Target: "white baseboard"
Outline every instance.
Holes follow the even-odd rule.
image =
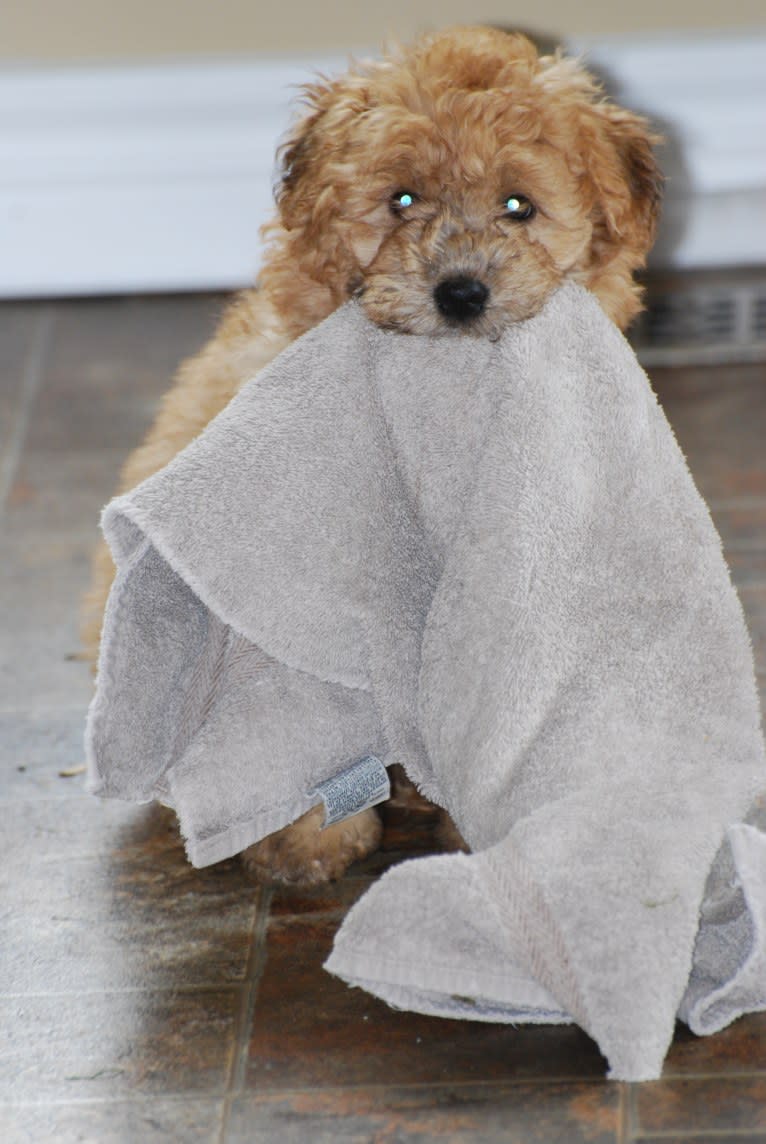
[[[346,66],[344,58],[279,60],[254,59],[66,69],[11,69],[0,74],[0,297],[233,288],[252,282],[259,260],[258,229],[271,212],[274,149],[288,122],[296,87],[318,71],[335,72]],[[665,222],[655,258],[656,264],[679,267],[766,263],[766,74],[762,69],[766,31],[743,37],[604,41],[575,45],[595,68],[608,72],[615,97],[659,119],[671,141],[665,156],[670,175]]]
[[[0,118],[0,296],[231,288],[251,282],[258,264],[258,229],[271,213],[274,147],[289,121],[289,105],[296,87],[320,67],[343,68],[344,60],[293,61],[227,60],[53,70],[22,70],[0,73],[0,106],[14,109]]]

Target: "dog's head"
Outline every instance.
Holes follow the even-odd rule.
[[[278,195],[280,229],[296,266],[330,291],[336,304],[350,294],[358,294],[369,316],[380,325],[412,333],[436,334],[452,331],[495,337],[507,324],[532,316],[562,280],[572,278],[592,290],[617,325],[624,326],[640,307],[632,274],[643,264],[656,230],[660,181],[645,120],[606,101],[594,81],[575,62],[557,56],[539,56],[527,37],[487,28],[456,28],[419,41],[415,46],[306,89],[309,109],[282,150],[282,177]]]

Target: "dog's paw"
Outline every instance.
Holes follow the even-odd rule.
[[[267,837],[243,851],[241,857],[248,872],[262,885],[291,885],[315,886],[340,878],[351,863],[364,857],[376,850],[381,840],[382,828],[380,818],[373,808],[321,830],[325,810],[321,805],[313,808],[295,822]]]

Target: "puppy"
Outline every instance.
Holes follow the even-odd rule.
[[[611,320],[623,329],[640,308],[640,291],[632,279],[654,241],[661,182],[651,145],[656,142],[643,119],[606,101],[596,83],[576,62],[557,55],[540,56],[526,37],[482,27],[459,27],[424,38],[375,62],[360,64],[339,79],[319,81],[305,89],[306,110],[282,148],[276,217],[263,229],[267,247],[257,286],[234,299],[209,345],[183,365],[144,444],[126,461],[121,488],[128,489],[160,468],[193,439],[247,381],[286,346],[353,296],[375,323],[403,334],[497,338],[508,325],[532,317],[563,280],[574,280],[593,292]],[[372,809],[322,831],[319,808],[244,852],[248,865],[262,881],[316,883],[341,875],[350,862],[377,847],[382,827]],[[107,549],[99,548],[84,639],[95,658],[101,615],[114,570]]]

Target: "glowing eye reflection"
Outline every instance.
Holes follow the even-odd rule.
[[[504,202],[504,206],[507,216],[515,220],[519,220],[523,221],[532,217],[535,212],[535,208],[531,201],[523,195],[512,195]]]
[[[391,201],[393,207],[397,209],[401,209],[409,207],[414,203],[416,197],[413,193],[406,191],[401,191],[393,194]]]

